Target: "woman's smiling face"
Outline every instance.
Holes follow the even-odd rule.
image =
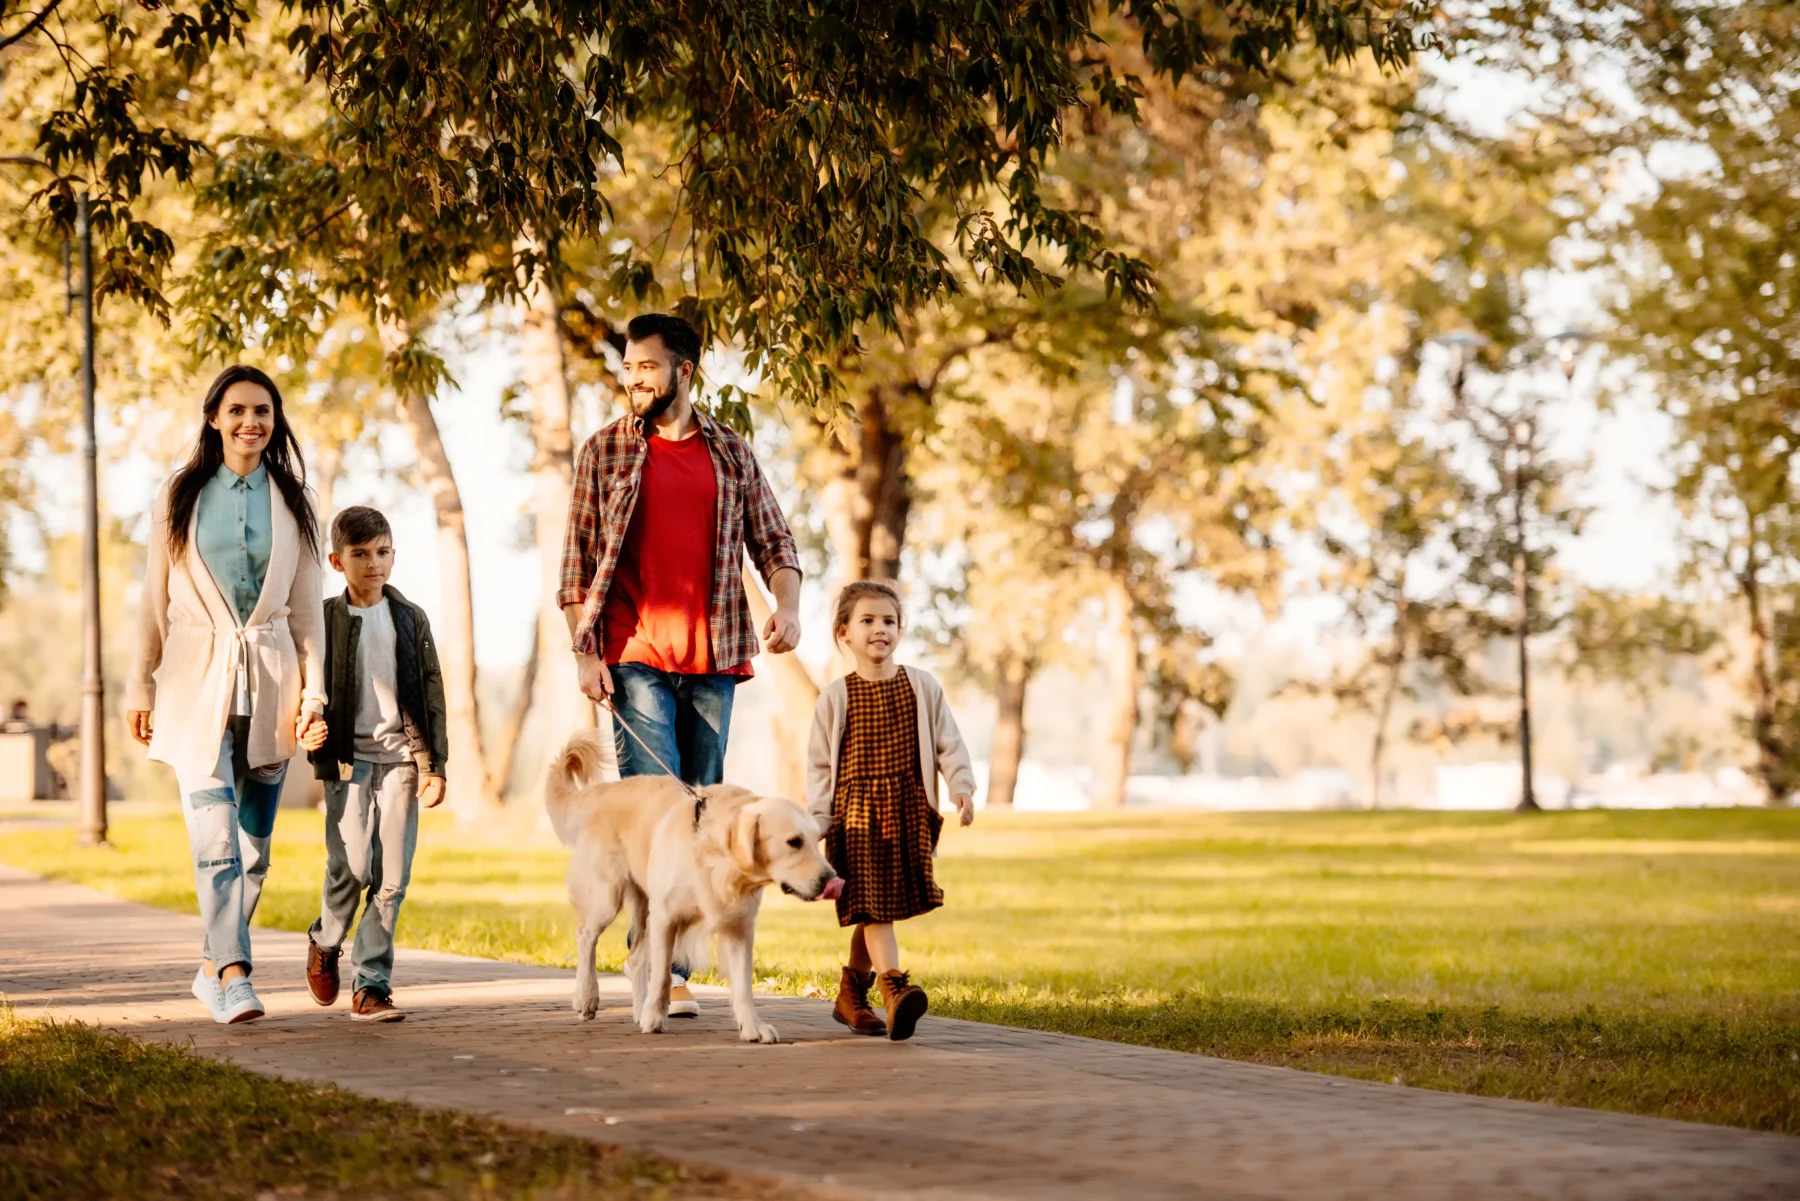
[[[259,459],[269,442],[275,425],[274,404],[269,392],[259,385],[249,381],[239,381],[227,388],[214,415],[207,422],[221,434],[227,457],[246,461]]]

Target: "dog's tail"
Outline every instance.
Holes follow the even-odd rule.
[[[546,774],[544,793],[548,817],[560,841],[566,846],[573,847],[578,832],[576,796],[584,788],[598,781],[607,756],[602,732],[597,728],[578,733],[572,737],[551,762]]]

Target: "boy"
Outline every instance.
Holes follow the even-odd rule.
[[[391,529],[382,513],[357,505],[341,512],[332,524],[330,565],[345,576],[346,593],[325,602],[325,677],[328,684],[327,741],[309,756],[325,788],[327,859],[320,916],[310,929],[306,975],[310,994],[319,1006],[332,1006],[340,990],[338,958],[365,890],[366,902],[352,948],[353,982],[352,1019],[388,1023],[405,1017],[390,995],[395,928],[415,849],[419,805],[431,809],[443,800],[448,745],[441,673],[426,614],[386,583],[395,557]]]

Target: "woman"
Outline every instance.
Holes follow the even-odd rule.
[[[231,366],[214,381],[203,402],[204,425],[190,460],[156,497],[138,639],[125,705],[132,734],[177,773],[206,939],[192,991],[222,1024],[254,1020],[265,1012],[252,987],[248,928],[268,869],[270,840],[285,769],[298,746],[316,750],[326,739],[318,523],[306,488],[297,440],[285,419],[278,390],[268,376],[253,367]]]

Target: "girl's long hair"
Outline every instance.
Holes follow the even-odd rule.
[[[285,418],[281,396],[273,380],[258,368],[240,364],[225,368],[211,384],[203,402],[203,422],[193,454],[170,482],[168,541],[171,558],[179,558],[187,548],[189,528],[201,490],[224,463],[222,434],[209,423],[216,415],[225,393],[235,383],[248,382],[265,390],[272,400],[274,428],[260,459],[299,527],[299,532],[310,553],[318,555],[319,537],[317,518],[307,493],[305,468],[297,438]]]

